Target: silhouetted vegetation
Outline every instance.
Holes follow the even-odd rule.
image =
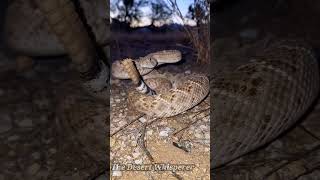
[[[121,22],[128,23],[126,24],[131,24],[134,22],[135,22],[139,23],[144,15],[143,11],[140,9],[148,5],[150,3],[146,0],[115,0],[112,5],[111,11],[117,11],[118,14],[116,18],[117,19]]]
[[[154,25],[158,24],[159,25],[163,25],[164,23],[168,23],[173,21],[169,18],[173,15],[173,12],[171,8],[170,9],[168,5],[165,1],[161,0],[153,0],[151,3],[151,13],[150,17],[151,21],[151,24]]]

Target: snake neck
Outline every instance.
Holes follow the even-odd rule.
[[[139,84],[136,88],[136,90],[140,93],[148,95],[156,95],[156,92],[153,90],[141,79]]]

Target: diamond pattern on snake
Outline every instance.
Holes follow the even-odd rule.
[[[144,79],[146,80],[141,79],[141,83],[146,83],[145,85],[157,92],[157,95],[152,96],[136,91],[130,91],[128,99],[129,106],[133,107],[137,111],[145,114],[150,117],[169,117],[177,115],[193,107],[201,102],[209,93],[209,79],[204,75],[198,74],[194,74],[184,77],[167,74],[158,75]],[[138,73],[130,76],[130,72],[134,70],[135,67],[130,67],[126,69],[121,61],[116,61],[112,66],[112,73],[114,77],[121,79],[138,78],[133,76],[137,76],[141,75],[145,76],[158,66],[167,63],[175,63],[181,60],[181,52],[176,50],[165,50],[163,51],[159,51],[133,61],[137,69]],[[125,59],[126,61],[131,59]],[[137,85],[141,87],[141,84]]]
[[[218,63],[213,60],[214,72],[215,76],[210,80],[212,103],[211,120],[213,128],[213,134],[212,167],[217,167],[225,164],[251,151],[252,151],[273,140],[293,126],[310,107],[317,97],[319,90],[319,72],[318,63],[314,53],[310,47],[304,42],[300,40],[281,39],[270,43],[265,48],[260,44],[261,51],[237,68],[225,71],[222,70],[228,68],[226,63]]]
[[[178,173],[184,177],[197,177],[208,176],[210,169],[209,153],[210,149],[210,143],[209,96],[209,78],[203,74],[190,72],[197,72],[196,68],[189,68],[188,58],[184,59],[181,52],[177,50],[164,50],[152,53],[137,59],[133,59],[127,58],[119,61],[115,61],[112,65],[111,96],[111,159],[111,163],[121,163],[125,164],[132,163],[143,164],[158,163],[181,164],[197,164],[197,170]],[[168,179],[160,176],[172,175],[172,172],[160,173],[152,172],[145,172],[151,176],[156,176],[156,179]],[[185,59],[185,63],[178,63]],[[164,64],[172,64],[167,66]]]

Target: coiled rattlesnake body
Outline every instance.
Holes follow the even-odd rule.
[[[257,56],[252,58],[250,62],[243,65],[230,72],[223,72],[212,78],[211,83],[211,119],[213,134],[212,141],[213,145],[211,161],[213,168],[224,164],[242,155],[259,147],[272,140],[289,128],[302,116],[314,101],[318,95],[319,89],[319,73],[317,61],[311,49],[303,42],[292,40],[282,40],[273,43]],[[215,67],[219,69],[227,67]],[[218,65],[213,62],[213,65]]]
[[[202,101],[209,93],[209,80],[206,76],[198,74],[193,74],[180,79],[177,83],[172,86],[168,79],[163,77],[145,79],[147,84],[157,91],[157,95],[152,96],[136,91],[131,91],[128,96],[129,106],[133,107],[134,109],[151,117],[170,117],[181,113],[193,107]],[[134,61],[138,71],[135,76],[145,75],[151,72],[156,66],[167,63],[175,63],[181,60],[181,52],[176,50],[167,50],[163,51],[159,51],[133,61]],[[135,67],[126,68],[119,60],[112,64],[112,72],[114,77],[121,79],[136,78],[131,76],[129,71],[134,71]],[[129,60],[131,59],[125,59],[124,61]]]
[[[316,58],[312,50],[305,43],[294,40],[282,40],[273,43],[257,56],[253,57],[250,62],[246,62],[237,68],[231,71],[230,70],[215,74],[210,80],[211,112],[212,141],[211,158],[212,168],[217,167],[233,160],[242,155],[260,147],[278,136],[293,125],[304,114],[314,101],[318,95],[319,89],[319,70]],[[175,109],[163,108],[169,106],[165,103],[170,101],[175,91],[168,91],[167,95],[157,96],[162,99],[148,97],[137,92],[132,92],[131,99],[131,105],[135,107],[138,111],[145,113],[151,116],[165,116],[169,115],[161,111],[166,111],[175,114]],[[209,80],[200,75],[198,78],[192,79],[192,77],[190,82],[182,83],[177,90],[182,98],[178,100],[172,101],[178,109],[183,103],[185,99],[192,98],[190,95],[202,97],[209,92]],[[212,63],[215,69],[223,70],[229,68],[214,61]],[[188,88],[190,86],[198,88],[191,91],[193,94],[187,94]],[[121,69],[113,68],[113,72]],[[183,89],[181,95],[179,88]],[[155,100],[157,105],[152,105]]]

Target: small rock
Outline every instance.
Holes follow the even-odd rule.
[[[27,170],[27,173],[31,175],[32,175],[36,174],[39,170],[40,169],[40,165],[36,163],[32,164]]]
[[[132,147],[133,147],[137,146],[137,142],[135,141],[131,141],[131,143],[130,143]]]
[[[164,130],[162,131],[160,131],[159,136],[162,137],[168,137],[169,133],[168,131]]]
[[[185,74],[191,74],[191,72],[192,71],[189,70],[185,71]]]
[[[112,177],[113,176],[119,177],[122,176],[122,172],[120,171],[113,171],[112,173]]]
[[[140,156],[142,154],[139,152],[135,152],[133,153],[132,154],[133,158],[136,158]]]
[[[126,154],[125,159],[130,161],[132,158],[132,157],[127,155]]]
[[[147,135],[151,136],[153,134],[153,130],[151,129],[147,131]]]
[[[142,164],[142,159],[138,159],[134,161],[136,165],[137,164]]]
[[[139,121],[142,123],[145,123],[147,121],[145,117],[141,117],[140,119],[139,117]]]
[[[123,121],[119,121],[118,124],[121,128],[123,126],[127,123]]]
[[[170,134],[173,130],[168,127],[164,128],[164,130],[160,131],[159,136],[164,137],[165,137],[169,136],[169,132]]]

